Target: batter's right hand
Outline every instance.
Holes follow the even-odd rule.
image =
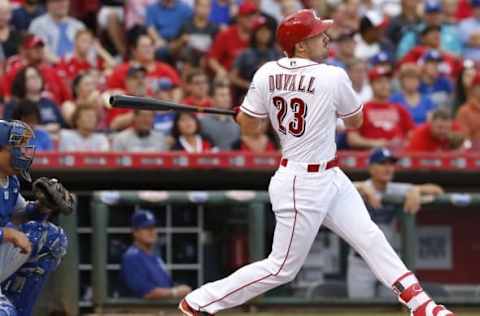
[[[31,251],[31,244],[27,236],[22,232],[15,229],[6,227],[7,228],[3,228],[3,241],[11,243],[16,247],[20,248],[21,253],[25,254],[29,254]]]

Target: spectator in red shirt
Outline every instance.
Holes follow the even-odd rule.
[[[50,94],[52,99],[58,104],[61,104],[70,98],[70,92],[67,86],[63,82],[56,69],[45,62],[44,41],[35,35],[27,34],[22,42],[19,55],[13,56],[7,61],[6,73],[3,79],[4,96],[9,101],[11,94],[11,85],[18,71],[27,66],[34,66],[40,71],[45,85],[45,90]]]
[[[246,48],[249,46],[250,36],[255,18],[257,17],[258,11],[256,5],[248,1],[245,1],[240,5],[238,14],[237,23],[228,27],[217,35],[212,46],[208,56],[209,57],[208,62],[209,65],[216,75],[222,77],[227,76],[229,71],[232,67],[236,57]]]
[[[152,38],[147,33],[142,31],[138,34],[134,35],[130,47],[131,47],[132,59],[128,62],[122,64],[116,67],[107,81],[107,87],[110,89],[125,89],[127,73],[131,66],[143,66],[146,70],[147,85],[149,93],[154,89],[151,88],[155,85],[155,81],[165,77],[171,80],[173,84],[177,87],[174,91],[174,101],[180,101],[182,97],[182,92],[180,88],[181,83],[180,78],[176,70],[169,65],[155,60],[154,55],[155,51],[154,42]]]
[[[147,92],[147,81],[146,77],[147,71],[143,66],[130,66],[127,71],[126,78],[126,90],[121,91],[128,95],[137,96],[146,96]],[[114,130],[122,130],[130,126],[133,121],[134,116],[132,109],[116,108],[110,108],[107,114],[107,122],[109,123],[109,127]]]
[[[209,85],[209,80],[206,74],[202,70],[198,70],[190,73],[187,77],[187,90],[189,95],[181,102],[188,105],[206,107],[212,107],[212,100],[209,95],[210,86]]]
[[[172,131],[172,135],[174,138],[174,144],[171,150],[176,150],[185,151],[189,153],[199,153],[213,150],[210,142],[201,134],[201,125],[196,115],[192,113],[186,112],[179,112],[176,117],[174,123]]]
[[[105,50],[95,38],[90,30],[85,29],[77,32],[75,39],[75,47],[72,55],[68,57],[62,58],[57,66],[61,75],[66,79],[66,83],[70,86],[71,81],[81,73],[94,69],[99,69],[114,67],[116,63],[112,56]]]
[[[412,118],[408,111],[404,109],[401,105],[389,102],[391,91],[391,73],[384,68],[374,67],[369,72],[369,79],[371,83],[373,91],[373,100],[364,104],[364,121],[362,126],[357,130],[352,130],[348,132],[347,141],[350,147],[358,149],[368,149],[378,147],[400,147],[407,137],[409,131],[415,126]]]
[[[421,125],[412,132],[409,143],[406,147],[406,151],[413,152],[432,152],[452,150],[460,148],[464,142],[464,136],[458,131],[459,127],[454,124],[452,116],[448,110],[444,109],[437,109],[432,115],[430,122]]]

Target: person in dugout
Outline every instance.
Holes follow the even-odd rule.
[[[373,221],[377,224],[397,252],[400,245],[396,237],[398,206],[391,204],[382,203],[382,197],[385,195],[398,195],[405,198],[403,209],[406,213],[415,214],[420,210],[422,197],[427,196],[435,197],[439,195],[443,194],[443,189],[439,186],[435,184],[426,184],[416,185],[409,183],[394,182],[396,163],[399,159],[393,155],[391,151],[385,148],[376,148],[370,153],[368,170],[370,178],[366,180],[354,183],[360,193],[365,201],[371,217]],[[357,252],[352,250],[349,255],[347,273],[347,285],[349,298],[357,298],[392,297],[391,290],[381,285],[366,263]]]
[[[127,289],[128,296],[130,296],[152,300],[180,298],[191,292],[191,288],[186,285],[175,285],[170,274],[167,270],[165,264],[161,258],[155,254],[155,247],[157,240],[156,220],[154,214],[147,210],[137,210],[132,216],[131,220],[133,243],[127,250],[122,257],[121,272],[121,277]]]

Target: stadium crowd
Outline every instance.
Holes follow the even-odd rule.
[[[314,8],[319,16],[336,20],[335,27],[329,31],[331,54],[326,62],[344,68],[364,104],[365,122],[359,130],[345,130],[339,119],[337,141],[340,149],[362,150],[379,147],[411,151],[480,150],[480,0],[247,0],[16,0],[0,0],[0,92],[2,99],[2,118],[23,120],[35,127],[37,151],[152,151],[183,150],[189,152],[232,150],[261,152],[277,150],[278,145],[268,125],[254,137],[242,135],[231,117],[112,109],[106,106],[109,95],[120,93],[138,96],[148,96],[206,107],[231,108],[241,103],[254,73],[264,63],[284,56],[275,43],[275,28],[281,19],[301,8]]]

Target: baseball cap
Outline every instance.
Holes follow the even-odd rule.
[[[443,58],[441,54],[438,50],[430,50],[426,52],[425,52],[422,57],[421,60],[424,62],[432,61],[439,62],[443,61]]]
[[[376,65],[383,63],[392,63],[393,59],[391,55],[388,53],[384,51],[382,51],[370,58],[370,63],[375,66]]]
[[[164,77],[163,77],[156,80],[153,83],[153,88],[155,92],[162,91],[166,91],[171,90],[174,86],[173,82],[168,78]]]
[[[31,49],[37,47],[41,47],[45,46],[45,44],[43,40],[39,37],[35,35],[31,34],[29,34],[25,36],[22,42],[22,47],[25,49]]]
[[[131,225],[133,229],[140,229],[155,226],[156,224],[156,220],[154,214],[148,210],[142,209],[138,209],[140,210],[135,211],[131,218]]]
[[[440,2],[436,0],[426,0],[424,4],[424,12],[427,13],[437,13],[442,11],[442,6]]]
[[[359,29],[361,33],[362,33],[369,29],[377,27],[381,27],[386,26],[386,21],[382,15],[375,11],[368,11],[361,19]]]
[[[378,79],[382,77],[391,77],[392,73],[390,69],[389,69],[385,67],[378,66],[371,68],[368,72],[368,77],[370,82],[371,82]]]
[[[380,164],[388,161],[394,163],[398,161],[398,158],[394,156],[392,152],[389,150],[385,148],[375,148],[371,153],[369,157],[369,165],[374,164]]]
[[[258,11],[257,7],[253,2],[249,1],[244,1],[239,7],[238,15],[242,16],[254,14]]]
[[[266,25],[267,25],[267,21],[265,17],[261,16],[258,16],[253,22],[252,29],[255,31]]]
[[[135,65],[137,66],[130,66],[128,69],[127,73],[127,77],[131,77],[135,76],[139,74],[144,74],[147,72],[145,67],[144,67],[140,65]]]

